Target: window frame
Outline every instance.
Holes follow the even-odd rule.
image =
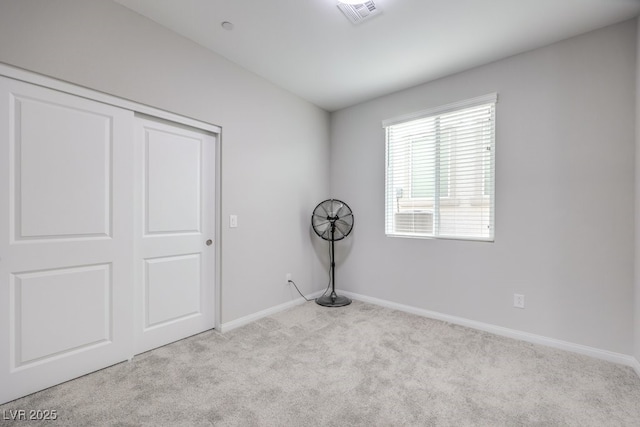
[[[486,95],[449,104],[385,120],[381,123],[385,133],[385,236],[392,237],[430,239],[438,239],[495,242],[495,184],[496,110],[498,99],[497,93],[491,93]],[[454,161],[456,144],[450,146],[447,183],[448,197],[439,197],[440,188],[439,155],[434,153],[434,168],[438,168],[434,174],[434,197],[408,198],[408,203],[418,207],[413,210],[402,210],[397,188],[392,188],[394,183],[390,181],[390,170],[394,170],[390,163],[390,127],[424,119],[440,120],[442,116],[459,111],[486,105],[491,109],[489,113],[489,128],[481,131],[488,132],[488,137],[484,137],[478,145],[491,152],[487,156],[484,152],[477,155],[480,163],[480,188],[473,191],[480,193],[467,198],[467,203],[471,206],[488,206],[488,236],[481,233],[470,234],[442,233],[440,226],[441,206],[455,206],[465,199],[456,196],[456,172],[451,171],[463,163]],[[396,215],[401,213],[409,215],[424,211],[429,216],[429,209],[433,218],[433,225],[430,233],[411,231],[397,231]],[[413,192],[414,182],[413,146],[415,142],[411,141],[409,192]],[[439,152],[442,134],[439,128],[435,132],[434,152]],[[455,225],[465,225],[463,221]],[[484,143],[488,138],[488,146]],[[453,127],[454,132],[458,129]]]

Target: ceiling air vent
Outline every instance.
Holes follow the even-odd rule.
[[[361,4],[347,4],[339,2],[337,6],[352,23],[357,24],[363,21],[371,18],[376,15],[380,13],[380,9],[377,8],[373,0],[368,0],[370,1],[365,1]]]

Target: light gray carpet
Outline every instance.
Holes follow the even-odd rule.
[[[57,422],[11,422],[0,419],[0,425],[128,426],[522,426],[640,426],[640,379],[627,367],[501,337],[356,301],[345,308],[324,308],[310,302],[227,333],[207,332],[138,356],[131,362],[123,363],[1,406],[0,412],[19,409],[56,409],[59,415]]]

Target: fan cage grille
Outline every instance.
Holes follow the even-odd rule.
[[[354,222],[354,217],[351,209],[346,203],[336,199],[327,199],[317,205],[313,212],[311,224],[314,231],[318,236],[325,240],[332,241],[342,240],[349,235],[353,228]]]

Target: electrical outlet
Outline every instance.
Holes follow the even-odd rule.
[[[289,283],[292,279],[292,275],[291,273],[287,273],[286,276],[286,283],[289,284]]]
[[[521,308],[524,309],[525,307],[525,296],[521,294],[514,294],[513,301],[513,306],[517,308]]]

